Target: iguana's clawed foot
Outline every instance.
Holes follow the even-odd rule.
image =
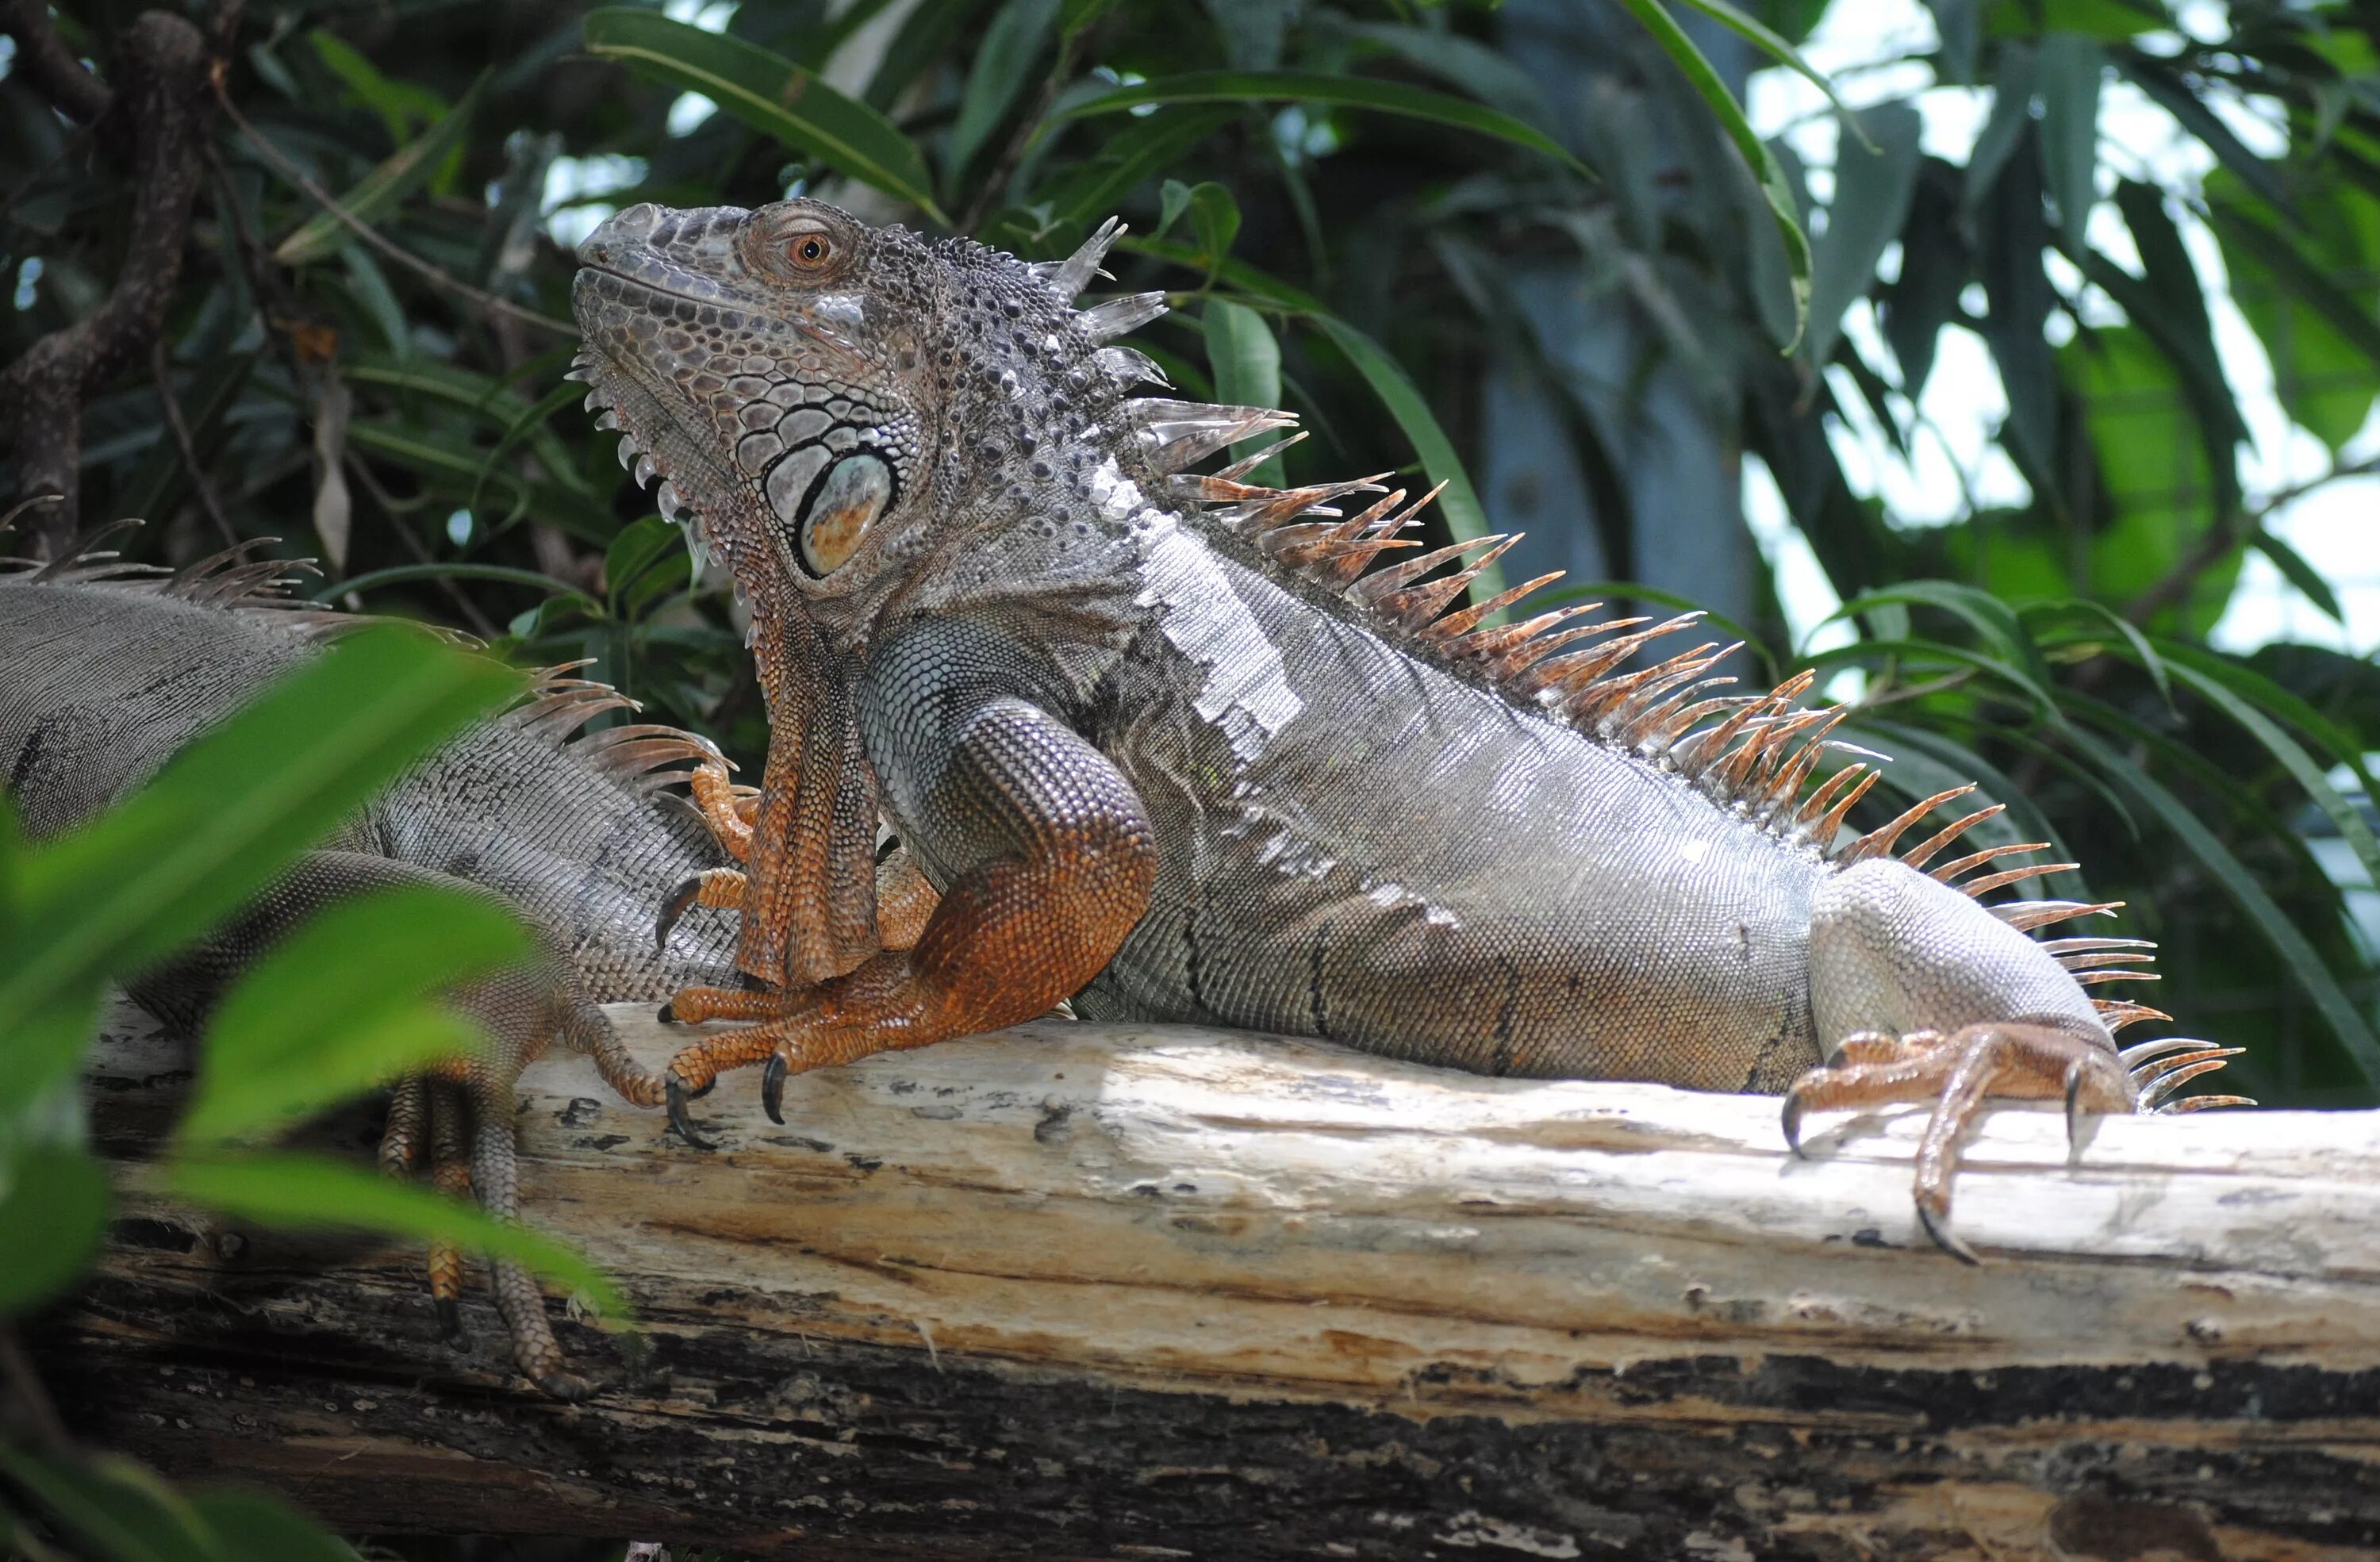
[[[745,874],[734,868],[711,868],[693,877],[679,885],[662,904],[656,917],[654,946],[657,951],[666,949],[669,934],[685,913],[695,905],[739,911],[744,905],[747,882]]]
[[[1917,1101],[1935,1102],[1917,1151],[1914,1198],[1918,1219],[1937,1247],[1968,1264],[1979,1259],[1949,1228],[1950,1193],[1961,1138],[1989,1098],[2063,1099],[2068,1112],[2070,1144],[2074,1142],[2082,1112],[2130,1113],[2143,1104],[2126,1061],[2102,1038],[2050,1025],[1998,1023],[1969,1025],[1955,1032],[1864,1033],[1845,1039],[1830,1062],[1803,1075],[1785,1096],[1782,1125],[1788,1144],[1800,1156],[1800,1125],[1805,1111]]]
[[[759,803],[758,790],[735,785],[729,781],[730,764],[722,757],[712,757],[698,765],[688,781],[695,806],[723,851],[738,863],[747,860]]]
[[[665,1088],[667,1115],[670,1125],[689,1145],[697,1149],[709,1150],[716,1147],[715,1142],[705,1138],[696,1132],[686,1112],[686,1102],[709,1092],[710,1085],[708,1082],[699,1088],[689,1090],[674,1072],[668,1076]]]

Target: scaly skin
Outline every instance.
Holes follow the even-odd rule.
[[[626,703],[599,685],[550,677],[526,705],[456,739],[398,781],[207,943],[133,986],[133,997],[178,1032],[195,1035],[216,999],[261,951],[327,902],[389,884],[434,884],[494,896],[519,914],[543,948],[531,966],[474,981],[451,997],[488,1032],[490,1049],[397,1085],[381,1150],[382,1167],[402,1175],[427,1158],[439,1187],[475,1193],[501,1217],[517,1217],[512,1081],[555,1039],[591,1057],[607,1084],[633,1103],[660,1105],[664,1084],[627,1055],[596,1003],[644,999],[732,976],[733,922],[709,914],[686,919],[656,948],[652,908],[677,885],[724,862],[699,821],[664,809],[650,790],[675,762],[718,764],[707,745],[664,728],[619,728],[565,743],[589,715]],[[217,559],[171,580],[147,576],[96,551],[41,571],[0,575],[0,776],[29,831],[38,838],[76,825],[139,784],[178,748],[308,655],[328,624],[268,595],[280,566]],[[577,1398],[590,1386],[566,1368],[532,1277],[506,1262],[490,1275],[521,1370],[552,1393]],[[432,1290],[450,1326],[464,1269],[460,1253],[442,1248],[430,1254]]]
[[[2027,929],[2090,908],[2048,902],[1984,909],[1972,897],[2050,868],[1992,869],[2006,845],[1920,871],[1986,809],[1895,858],[1898,838],[1969,789],[1945,793],[1863,835],[1843,822],[1875,775],[1852,763],[1810,789],[1839,716],[1799,708],[1806,675],[1766,696],[1722,694],[1716,645],[1645,665],[1636,653],[1699,615],[1637,631],[1553,612],[1507,629],[1458,604],[1477,566],[1432,575],[1497,539],[1366,572],[1415,516],[1367,480],[1280,492],[1187,468],[1283,415],[1131,396],[1155,367],[1108,341],[1161,309],[1154,295],[1075,309],[1111,234],[1062,264],[1028,265],[960,239],[932,244],[808,200],[757,210],[625,211],[582,245],[576,297],[590,402],[668,512],[688,512],[749,601],[773,733],[747,861],[738,966],[771,990],[690,989],[672,1001],[674,1017],[758,1022],[686,1048],[670,1067],[674,1111],[726,1068],[767,1060],[763,1097],[773,1116],[784,1073],[1007,1024],[1070,997],[1083,1016],[1202,1022],[1316,1035],[1385,1054],[1499,1074],[1645,1078],[1702,1088],[1786,1092],[1789,1135],[1809,1108],[1924,1097],[1939,1103],[1915,1182],[1920,1216],[1944,1246],[1957,1135],[1988,1096],[2065,1096],[2072,1111],[2135,1110],[2172,1060],[2134,1080],[2109,1028],[2155,1011],[2094,1002],[2081,983],[2140,975],[2129,940],[2033,941]],[[913,950],[891,950],[877,922],[867,828],[880,806],[940,898]]]

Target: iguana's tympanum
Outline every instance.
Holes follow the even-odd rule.
[[[2050,868],[1994,866],[2019,846],[1956,851],[1985,807],[1904,842],[1953,791],[1861,833],[1844,820],[1876,778],[1864,760],[1833,768],[1828,735],[1844,712],[1802,708],[1806,673],[1767,694],[1735,692],[1714,643],[1648,663],[1640,651],[1699,619],[1594,621],[1584,607],[1490,622],[1543,579],[1468,607],[1465,587],[1509,543],[1490,538],[1411,557],[1416,503],[1368,478],[1278,491],[1192,466],[1289,418],[1134,394],[1158,369],[1115,339],[1163,310],[1157,294],[1075,308],[1114,233],[1112,224],[1065,262],[1028,264],[963,239],[934,242],[796,200],[756,210],[629,208],[581,246],[579,373],[626,462],[725,559],[749,608],[773,733],[745,880],[706,886],[704,899],[744,908],[737,964],[767,990],[694,987],[672,1000],[676,1018],[758,1021],[686,1047],[669,1069],[674,1116],[722,1069],[767,1059],[764,1099],[774,1115],[784,1073],[1014,1023],[1070,998],[1081,1016],[1207,1023],[1318,1036],[1383,1054],[1503,1075],[1640,1078],[1706,1089],[1785,1092],[1789,1137],[1805,1108],[1922,1098],[1937,1101],[1916,1175],[1917,1212],[1943,1245],[1957,1135],[1989,1096],[2064,1097],[2071,1111],[2142,1110],[2220,1059],[2202,1043],[2168,1041],[2119,1052],[2110,1031],[2155,1011],[2092,999],[2084,984],[2143,975],[2145,946],[2112,937],[2034,941],[2031,929],[2110,907],[1976,898]],[[877,924],[873,843],[880,806],[940,897],[912,948],[892,948]]]

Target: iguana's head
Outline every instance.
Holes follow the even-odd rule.
[[[1047,576],[1064,545],[1091,550],[1097,468],[1148,439],[1136,413],[1118,411],[1132,382],[1154,371],[1141,355],[1100,343],[1160,311],[1153,297],[1077,312],[1070,300],[1094,272],[1106,236],[1067,263],[1030,264],[965,240],[929,242],[902,229],[869,227],[832,206],[803,199],[751,210],[628,208],[581,244],[574,307],[586,341],[577,369],[642,478],[661,478],[663,511],[691,510],[749,595],[766,594],[770,610],[809,619],[840,649],[856,649],[890,596],[925,578],[948,590],[998,590],[1001,577]]]

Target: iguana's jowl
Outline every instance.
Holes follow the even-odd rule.
[[[2035,943],[2031,928],[2107,907],[1973,899],[2051,868],[1997,866],[2022,846],[1990,846],[1922,871],[1997,807],[1952,820],[1899,857],[1902,840],[1973,788],[1940,793],[1863,834],[1846,821],[1876,776],[1828,736],[1843,713],[1801,708],[1807,674],[1766,694],[1736,691],[1715,642],[1654,661],[1645,648],[1700,619],[1596,621],[1569,607],[1506,626],[1490,619],[1544,580],[1468,608],[1463,595],[1501,538],[1415,553],[1419,505],[1369,479],[1277,491],[1190,466],[1287,417],[1132,394],[1155,369],[1111,339],[1162,310],[1154,295],[1076,309],[1114,229],[1062,263],[1028,264],[963,240],[931,243],[805,200],[748,212],[629,210],[588,240],[577,296],[591,398],[653,462],[666,508],[684,509],[729,560],[755,614],[775,733],[745,901],[744,967],[785,990],[682,994],[678,1014],[762,1022],[680,1054],[674,1087],[705,1089],[719,1068],[768,1059],[771,1110],[783,1072],[1008,1023],[1070,995],[1086,1016],[1193,1020],[1314,1035],[1381,1052],[1500,1074],[1613,1076],[1788,1093],[1788,1134],[1807,1107],[1938,1099],[1916,1180],[1919,1214],[1943,1245],[1956,1135],[1988,1096],[2064,1096],[2072,1111],[2149,1107],[2212,1058],[2160,1043],[2119,1055],[2109,1033],[2155,1011],[2091,999],[2083,984],[2144,975],[2108,939]],[[850,909],[873,902],[859,809],[880,803],[941,897],[913,951],[872,951]]]

